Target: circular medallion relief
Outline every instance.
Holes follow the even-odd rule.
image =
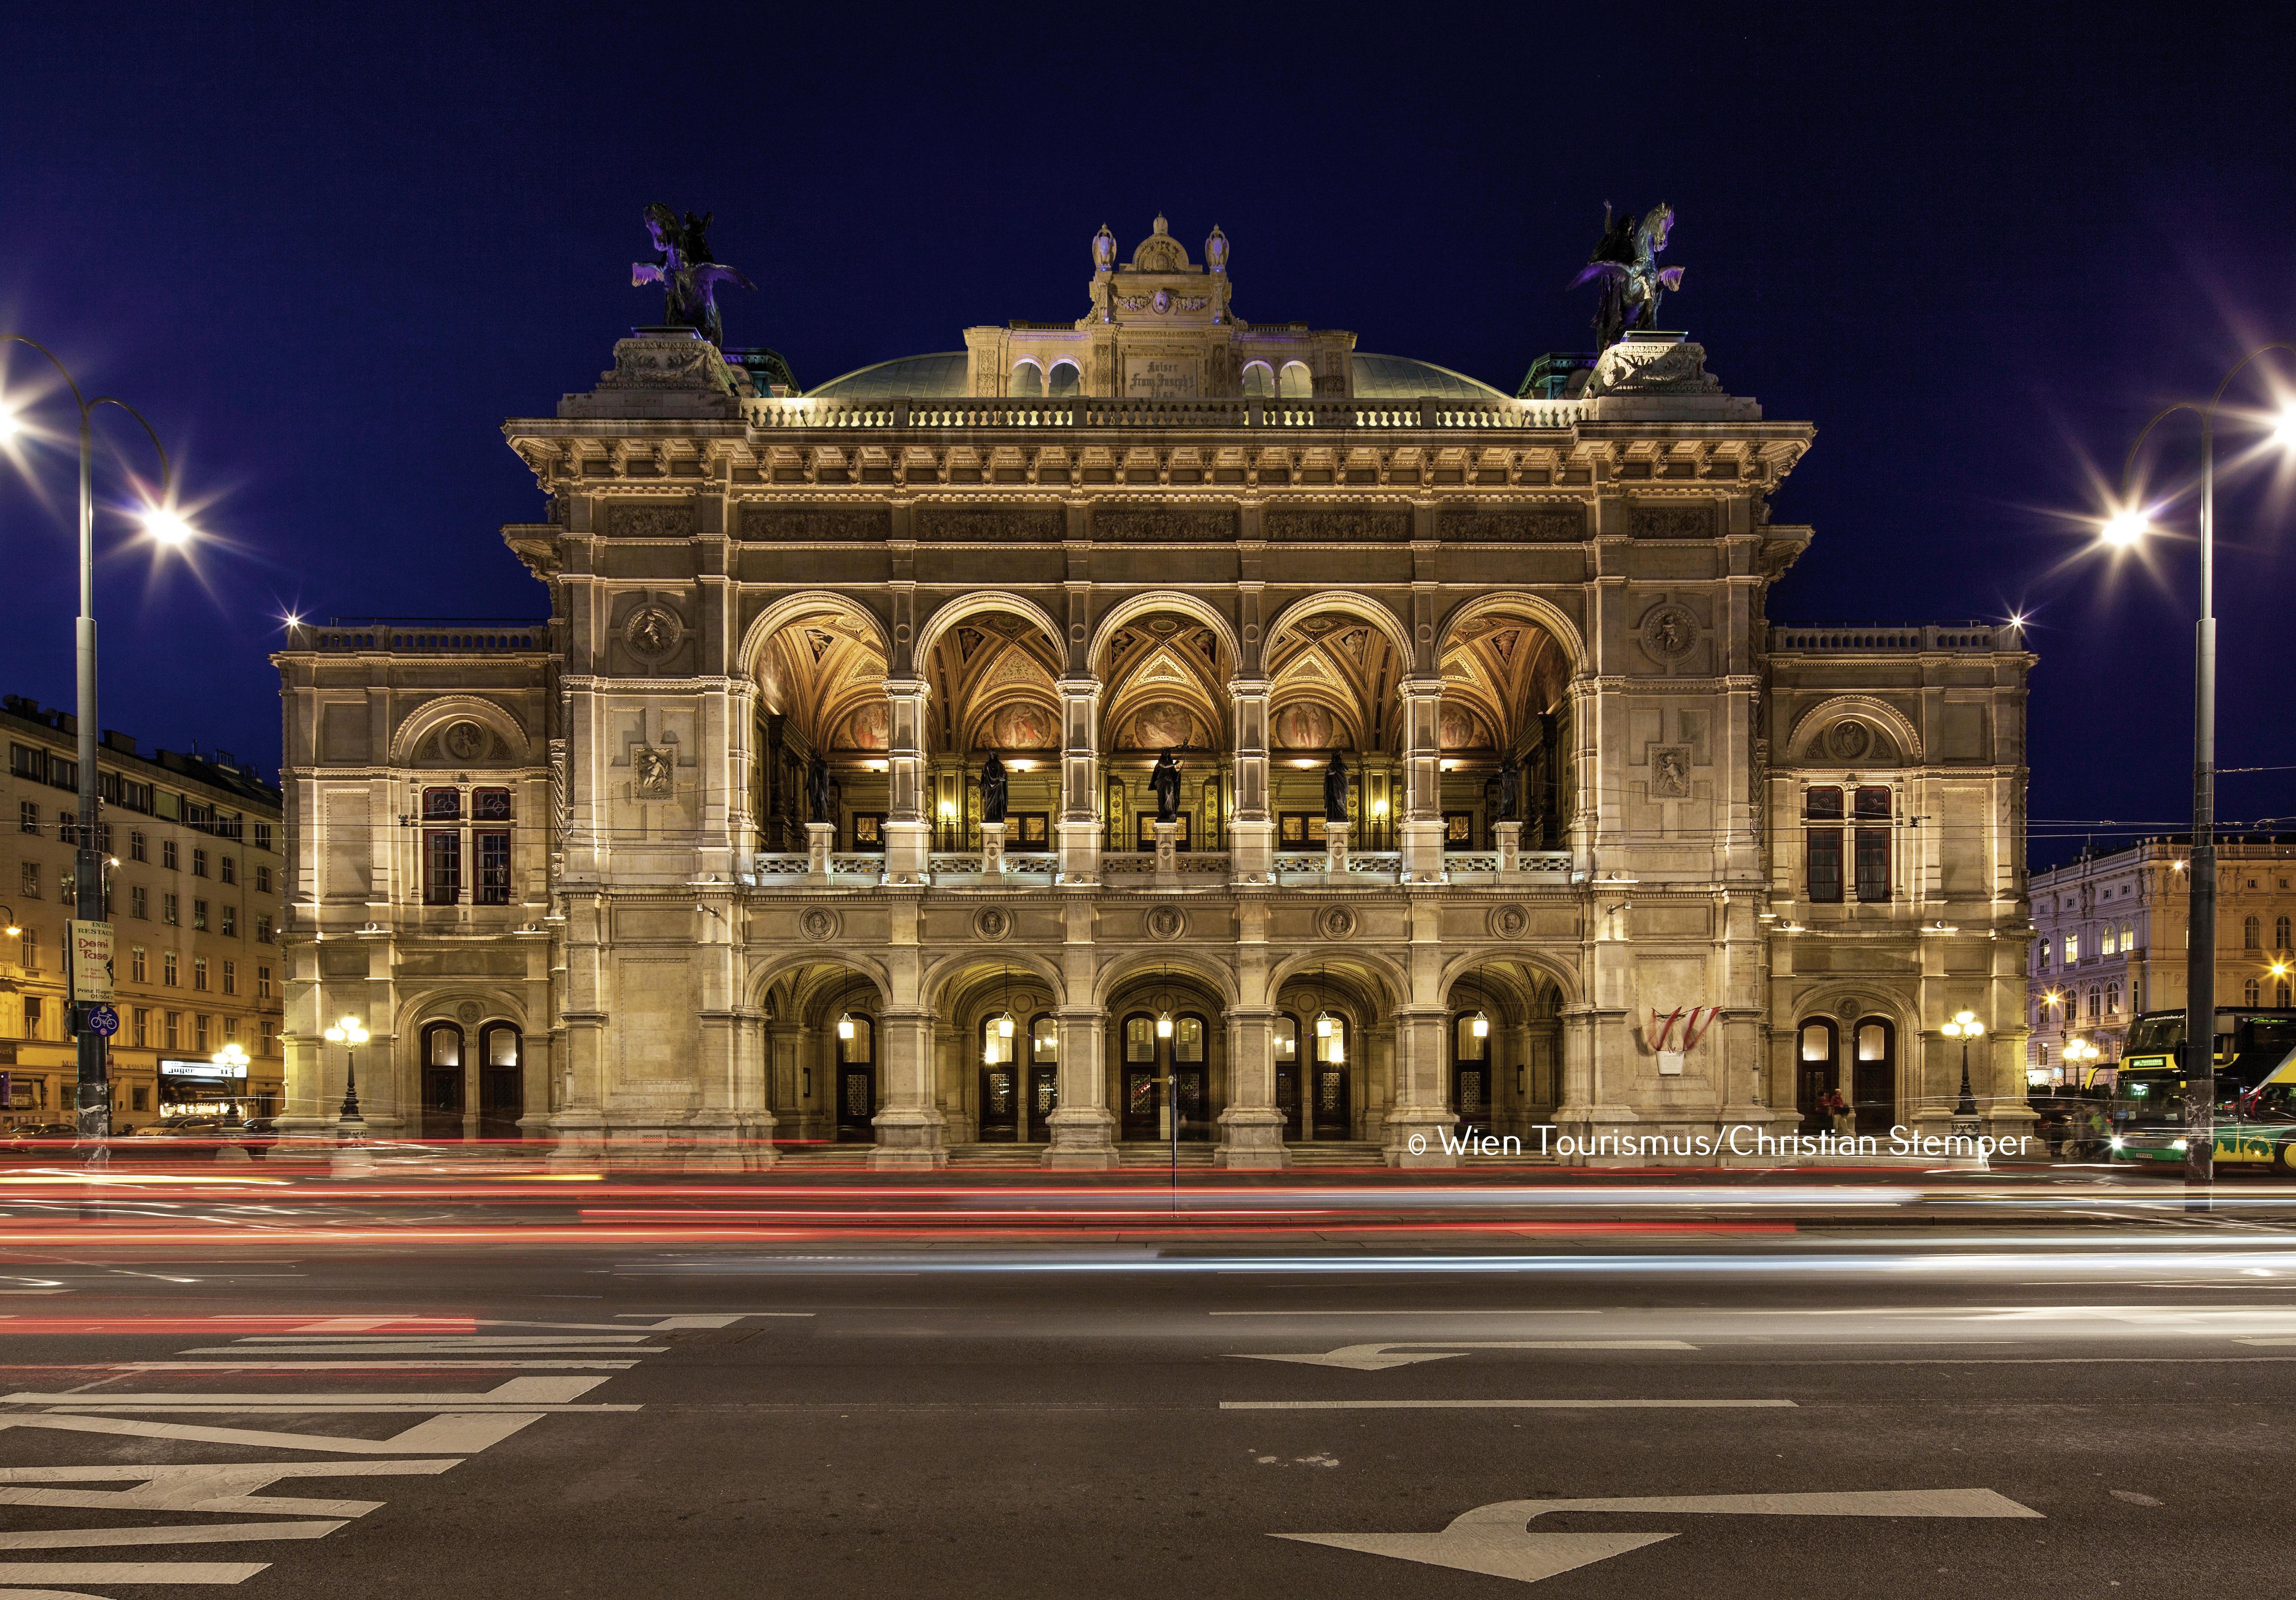
[[[1520,939],[1527,932],[1529,922],[1527,911],[1521,906],[1510,904],[1495,907],[1489,915],[1488,926],[1494,938],[1511,940]]]
[[[1653,657],[1672,660],[1687,654],[1698,642],[1699,628],[1695,619],[1686,607],[1670,603],[1656,606],[1644,615],[1639,629],[1643,647]]]
[[[648,660],[660,660],[674,651],[683,637],[684,624],[675,612],[661,604],[648,603],[633,612],[625,624],[623,634],[626,645],[633,653]]]
[[[1012,931],[1013,922],[1010,913],[1002,908],[991,907],[978,910],[972,920],[972,930],[977,939],[986,941],[996,941],[1004,939]]]
[[[455,1011],[459,1021],[465,1025],[473,1024],[479,1021],[482,1013],[482,1007],[475,1001],[466,1001],[460,1004]]]
[[[492,741],[485,729],[475,721],[459,720],[448,726],[442,737],[442,745],[447,754],[457,761],[474,762],[486,756],[491,749]]]
[[[807,909],[799,918],[799,931],[807,939],[816,942],[824,941],[835,937],[840,928],[840,920],[835,913],[824,907],[814,907]]]
[[[1150,936],[1160,940],[1171,940],[1181,937],[1187,930],[1187,917],[1179,908],[1169,906],[1159,906],[1150,910],[1144,920],[1145,930]]]
[[[1866,726],[1855,720],[1846,720],[1835,724],[1826,735],[1826,748],[1836,759],[1847,761],[1858,759],[1866,756],[1873,747],[1873,736]]]
[[[1352,937],[1358,925],[1358,917],[1353,908],[1344,906],[1333,906],[1325,908],[1318,916],[1317,926],[1323,937],[1328,939],[1343,939]]]

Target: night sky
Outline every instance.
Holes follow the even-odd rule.
[[[716,210],[715,251],[760,285],[726,299],[728,342],[777,347],[807,385],[882,357],[960,348],[965,324],[1079,315],[1094,230],[1108,223],[1128,255],[1160,209],[1193,256],[1215,222],[1230,235],[1240,316],[1356,330],[1360,348],[1450,365],[1511,392],[1538,353],[1585,348],[1593,293],[1565,291],[1611,202],[1677,209],[1669,262],[1687,269],[1663,321],[1690,330],[1728,388],[1819,431],[1773,514],[1816,528],[1813,549],[1772,597],[1774,619],[1922,621],[2030,615],[2036,866],[2125,825],[2174,825],[2187,808],[2194,549],[2163,545],[2156,573],[2095,560],[2080,525],[2153,409],[2207,392],[2250,345],[2296,335],[2295,31],[2284,7],[1720,7],[801,9],[576,8],[107,7],[11,7],[0,130],[0,324],[53,346],[89,388],[129,398],[162,433],[215,540],[190,571],[102,527],[103,721],[155,745],[221,747],[271,768],[279,754],[275,648],[282,613],[540,617],[546,603],[496,534],[543,504],[497,428],[593,382],[623,330],[658,315],[660,293],[627,287],[645,201]],[[2238,420],[2220,453],[2221,763],[2291,761],[2289,475]],[[48,454],[0,487],[0,538],[12,596],[0,689],[71,703],[70,458]],[[2296,814],[2296,773],[2226,777],[2224,818]],[[2194,430],[2176,427],[2154,482],[2181,484],[2194,465]],[[111,422],[104,435],[142,464],[141,438]]]

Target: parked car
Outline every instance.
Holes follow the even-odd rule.
[[[0,1136],[0,1153],[24,1154],[54,1153],[59,1147],[59,1142],[77,1139],[78,1128],[70,1122],[51,1122],[20,1127]]]

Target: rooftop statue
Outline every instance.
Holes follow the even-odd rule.
[[[723,346],[721,316],[713,299],[717,286],[726,281],[750,290],[756,287],[740,270],[712,262],[706,232],[715,214],[687,212],[682,225],[674,209],[655,202],[644,208],[644,217],[658,256],[653,263],[633,263],[633,286],[660,282],[666,290],[663,325],[691,327],[714,345]]]
[[[1595,322],[1598,350],[1617,344],[1627,332],[1654,329],[1662,291],[1679,290],[1684,267],[1658,267],[1655,258],[1665,250],[1674,215],[1669,204],[1660,201],[1637,221],[1631,214],[1616,218],[1606,201],[1603,232],[1585,268],[1572,282],[1572,288],[1598,280],[1603,287]]]

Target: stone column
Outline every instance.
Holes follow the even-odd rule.
[[[1267,751],[1268,687],[1265,679],[1238,679],[1231,681],[1234,735],[1234,813],[1230,828],[1229,846],[1232,879],[1241,882],[1268,882],[1272,878],[1275,824],[1269,808],[1269,765]]]
[[[1213,1153],[1216,1165],[1242,1169],[1280,1169],[1289,1163],[1284,1113],[1275,1105],[1274,1008],[1237,1008],[1228,1011],[1228,1104],[1218,1118],[1220,1139]]]
[[[922,1006],[887,1005],[879,1016],[880,1071],[882,1074],[880,1110],[873,1120],[877,1141],[870,1162],[876,1169],[938,1168],[947,1164],[943,1136],[946,1120],[938,1104],[933,1016]]]
[[[888,752],[889,772],[889,802],[885,833],[885,882],[898,885],[924,882],[931,841],[931,798],[927,792],[924,743],[927,685],[914,678],[888,678],[885,686],[890,705]]]
[[[1390,1166],[1456,1166],[1458,1156],[1445,1150],[1443,1135],[1453,1130],[1458,1119],[1448,1106],[1448,1086],[1446,1082],[1447,1008],[1419,1005],[1399,1007],[1396,1016],[1395,1101],[1386,1119],[1385,1158]]]
[[[1105,1013],[1092,1007],[1063,1007],[1057,1013],[1060,1046],[1058,1107],[1046,1118],[1048,1142],[1043,1163],[1051,1168],[1086,1169],[1114,1169],[1119,1160],[1115,1145],[1116,1118],[1106,1104]]]
[[[1099,815],[1097,754],[1099,679],[1083,676],[1059,681],[1062,722],[1062,810],[1057,826],[1059,857],[1057,881],[1071,884],[1096,882],[1102,830]]]
[[[1594,1131],[1594,1074],[1596,1014],[1593,1005],[1567,1004],[1562,1010],[1561,1094],[1553,1118],[1559,1132],[1583,1138]],[[1565,1164],[1585,1164],[1583,1157],[1575,1157]]]
[[[1405,803],[1401,826],[1402,880],[1406,882],[1439,882],[1442,875],[1443,825],[1440,784],[1440,677],[1412,677],[1400,685],[1405,736],[1404,751]]]

